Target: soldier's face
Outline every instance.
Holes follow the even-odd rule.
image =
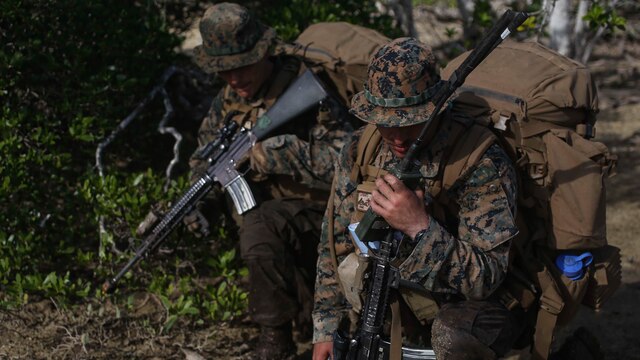
[[[405,156],[413,142],[417,139],[424,124],[418,124],[402,127],[385,127],[377,126],[378,129],[384,142],[389,145],[395,156],[402,158]]]
[[[273,64],[266,56],[263,59],[256,63],[230,70],[219,72],[218,74],[224,81],[228,83],[235,92],[241,97],[247,99],[253,98],[263,84],[268,78],[273,70]]]

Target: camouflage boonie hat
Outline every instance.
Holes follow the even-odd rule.
[[[251,15],[248,10],[240,5],[231,3],[220,3],[209,8],[203,16],[200,22],[200,32],[204,43],[194,48],[195,62],[204,70],[211,73],[229,70],[256,63],[264,57],[276,38],[275,30],[262,24]]]
[[[373,56],[368,68],[368,78],[363,91],[355,95],[352,101],[350,112],[363,121],[385,127],[397,127],[413,125],[425,122],[436,106],[431,100],[439,88],[440,80],[435,57],[429,47],[413,38],[398,38],[385,45]]]

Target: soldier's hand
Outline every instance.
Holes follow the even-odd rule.
[[[371,207],[374,212],[382,217],[388,222],[390,226],[413,238],[419,231],[428,227],[430,221],[430,217],[427,213],[424,201],[424,191],[420,190],[413,191],[408,188],[397,178],[390,174],[388,174],[383,177],[376,179],[376,183],[377,189],[372,192]]]
[[[313,355],[312,360],[322,360],[333,359],[333,344],[332,340],[327,342],[321,342],[314,344],[313,351]]]
[[[198,238],[205,237],[209,235],[209,223],[204,216],[200,210],[196,208],[183,218],[183,222],[189,231],[193,234]]]

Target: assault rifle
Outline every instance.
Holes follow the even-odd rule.
[[[242,214],[256,206],[256,202],[246,181],[236,168],[239,161],[243,159],[255,143],[266,138],[282,125],[309,110],[324,100],[328,98],[328,94],[318,79],[311,71],[307,70],[292,83],[272,107],[262,116],[258,120],[251,130],[241,127],[235,121],[230,121],[220,130],[218,138],[204,147],[200,153],[201,157],[207,159],[209,166],[205,174],[198,179],[154,226],[150,234],[143,240],[141,245],[136,249],[135,254],[123,268],[112,278],[106,281],[102,287],[103,293],[107,293],[114,289],[116,284],[131,268],[157,248],[194,208],[197,203],[218,183],[229,193],[238,213]]]
[[[406,281],[401,281],[397,268],[393,267],[390,262],[394,258],[398,242],[394,237],[395,230],[390,227],[386,220],[369,209],[355,229],[355,237],[367,247],[367,255],[373,259],[372,269],[368,277],[366,297],[360,319],[360,323],[354,337],[350,339],[343,333],[339,331],[334,334],[334,359],[367,360],[387,359],[400,351],[403,359],[435,359],[433,352],[428,350],[406,348],[383,339],[383,327],[391,289],[397,289],[400,284],[410,286]],[[416,188],[421,175],[419,171],[420,163],[414,160],[422,146],[423,139],[427,132],[429,125],[456,90],[461,86],[466,78],[502,41],[528,18],[528,13],[507,10],[491,29],[487,32],[479,44],[447,81],[442,81],[433,99],[436,108],[429,116],[421,132],[393,174],[410,188]],[[379,243],[376,251],[367,244]]]

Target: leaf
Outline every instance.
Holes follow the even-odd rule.
[[[141,183],[144,178],[144,174],[140,174],[134,179],[133,184],[133,186],[137,186]]]
[[[170,315],[165,322],[164,326],[163,327],[163,332],[168,332],[173,326],[178,319],[178,316],[176,315]]]
[[[48,274],[42,283],[43,286],[56,284],[55,283],[57,279],[57,276],[55,272],[52,272]]]

